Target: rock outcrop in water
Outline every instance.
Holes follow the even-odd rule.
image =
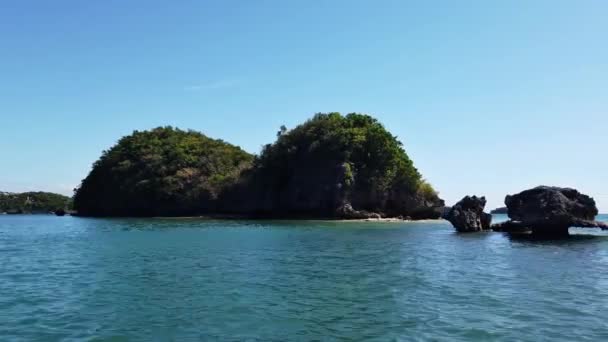
[[[470,196],[466,196],[452,207],[446,216],[446,219],[455,227],[458,232],[476,232],[490,229],[491,221],[492,218],[490,214],[484,212],[486,201],[485,197]]]
[[[598,213],[595,201],[590,197],[570,188],[540,186],[517,194],[506,196],[505,203],[507,207],[510,221],[492,226],[492,230],[512,232],[531,231],[534,235],[551,236],[567,236],[569,227],[595,228],[608,229],[608,225],[594,220]]]
[[[380,219],[381,215],[377,213],[370,212],[363,210],[355,210],[350,203],[346,203],[339,207],[336,211],[335,216],[345,219]]]

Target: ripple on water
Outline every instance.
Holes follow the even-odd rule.
[[[608,239],[604,237],[579,237],[566,241],[538,241],[512,238],[498,233],[458,235],[444,222],[409,223],[255,222],[184,220],[109,220],[43,216],[0,217],[0,254],[5,262],[0,263],[0,340],[20,341],[41,340],[142,340],[316,340],[455,340],[470,341],[607,340],[608,326],[604,319],[608,301]]]

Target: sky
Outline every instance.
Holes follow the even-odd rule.
[[[450,205],[467,194],[486,195],[489,209],[502,205],[505,196],[541,184],[574,187],[596,198],[600,211],[608,213],[608,43],[608,2],[604,0],[388,1],[331,0],[283,1],[260,0],[174,1],[141,0],[71,1],[0,0],[0,191],[44,190],[70,194],[86,175],[101,152],[132,131],[168,125],[201,131],[211,137],[224,139],[256,154],[262,145],[273,141],[281,124],[292,128],[318,112],[367,113],[379,119],[400,140],[422,174]]]

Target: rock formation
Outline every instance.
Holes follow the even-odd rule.
[[[445,218],[451,222],[458,232],[476,232],[490,229],[491,221],[491,215],[483,211],[486,204],[486,200],[485,197],[470,196],[466,196],[452,207]]]
[[[355,210],[350,203],[347,203],[342,206],[336,210],[336,217],[347,219],[380,219],[381,215],[377,213],[370,212],[363,210]]]
[[[595,201],[590,197],[579,192],[575,189],[543,186],[539,186],[522,192],[518,194],[506,196],[505,203],[508,209],[510,221],[491,227],[497,231],[531,231],[534,235],[553,236],[563,236],[568,235],[568,228],[575,227],[608,229],[608,225],[594,220],[598,212]]]

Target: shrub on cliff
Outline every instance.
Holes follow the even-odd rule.
[[[185,131],[170,127],[160,127],[149,131],[136,131],[132,134],[121,139],[110,150],[105,151],[76,191],[73,205],[80,215],[109,216],[160,216],[189,215],[204,213],[216,210],[215,199],[225,186],[233,183],[243,169],[248,168],[254,157],[239,148],[222,141],[209,138],[202,134],[194,131]]]

